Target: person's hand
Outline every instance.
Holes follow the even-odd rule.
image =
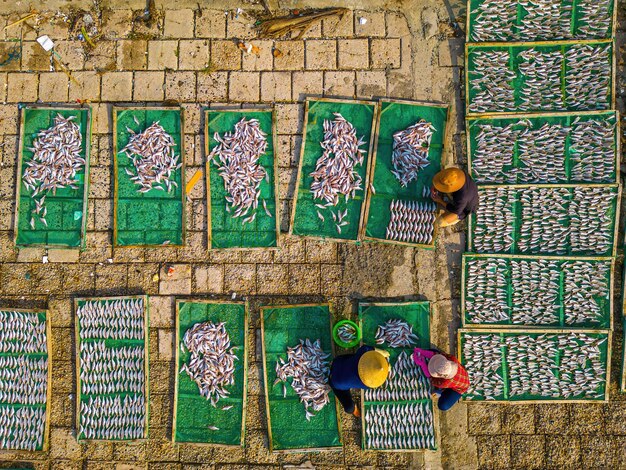
[[[428,366],[425,358],[424,357],[420,355],[420,356],[414,357],[414,362],[419,366],[423,368]]]

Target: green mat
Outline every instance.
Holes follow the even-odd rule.
[[[291,234],[339,240],[358,240],[364,212],[364,202],[367,188],[372,148],[373,130],[376,117],[376,103],[367,101],[352,101],[325,99],[306,101],[305,110],[304,137],[301,153],[290,228]],[[313,179],[310,175],[315,169],[317,161],[324,153],[320,144],[324,139],[323,120],[334,120],[334,113],[339,113],[355,127],[357,138],[362,138],[366,143],[359,148],[367,151],[364,155],[363,164],[354,168],[360,177],[362,190],[356,192],[355,197],[346,202],[344,197],[340,196],[338,204],[332,207],[334,211],[348,212],[344,219],[348,224],[340,227],[340,234],[328,209],[319,209],[315,204],[325,204],[323,199],[314,199],[310,189]],[[318,215],[318,211],[322,213],[323,221]]]
[[[233,446],[244,446],[247,376],[247,339],[248,325],[247,304],[241,303],[202,301],[185,301],[177,300],[176,378],[173,441],[180,443],[192,443],[219,444]],[[235,364],[235,384],[225,388],[231,394],[226,398],[221,398],[215,407],[204,397],[200,395],[198,385],[184,372],[178,373],[183,365],[189,361],[191,354],[184,347],[182,340],[186,331],[196,324],[202,322],[225,323],[231,346],[236,348],[234,352],[239,359]],[[216,426],[218,430],[211,430],[208,426]],[[222,409],[229,406],[233,407],[226,410]]]
[[[510,131],[521,131],[526,129],[537,130],[546,125],[559,125],[570,128],[574,122],[601,121],[612,126],[614,159],[612,170],[609,177],[590,180],[577,179],[572,173],[574,163],[571,158],[576,156],[576,152],[572,150],[571,130],[567,134],[565,142],[565,154],[557,154],[553,151],[549,151],[549,159],[562,159],[565,170],[566,177],[552,181],[550,183],[619,183],[617,159],[618,142],[617,115],[616,111],[534,115],[516,115],[467,118],[468,167],[473,178],[480,184],[524,184],[536,182],[527,166],[520,158],[519,138],[515,140],[515,144],[512,150],[512,165],[503,165],[497,177],[492,177],[493,165],[487,168],[489,175],[480,173],[474,166],[479,139],[482,133],[480,129],[484,126],[504,128],[510,126]],[[595,166],[599,163],[585,159],[585,165]]]
[[[185,189],[184,176],[185,172],[182,139],[182,111],[178,108],[117,108],[113,108],[114,140],[114,181],[114,246],[150,246],[169,245],[180,246],[184,244],[185,236]],[[178,184],[169,193],[162,190],[152,189],[145,193],[139,192],[140,187],[132,181],[126,170],[135,170],[132,162],[125,153],[119,153],[128,144],[131,134],[129,129],[136,133],[142,132],[157,121],[173,139],[176,145],[174,151],[183,166],[173,172],[170,179]]]
[[[611,225],[605,234],[611,242],[611,247],[602,253],[587,249],[572,249],[569,234],[567,236],[567,252],[559,256],[613,256],[615,249],[615,225],[618,211],[619,189],[615,184],[600,186],[607,197],[602,201],[605,205],[605,214],[611,221]],[[519,244],[522,221],[522,214],[524,210],[532,210],[532,207],[523,205],[517,193],[514,203],[509,206],[514,214],[512,231],[513,242],[509,251],[502,249],[492,253],[541,256],[546,255],[555,255],[555,253],[534,251],[530,252],[524,252],[520,249]],[[476,236],[475,232],[478,225],[481,211],[488,211],[491,207],[482,199],[477,213],[469,215],[468,251],[482,252],[476,248]],[[478,185],[479,193],[489,188],[506,188],[516,193],[524,189],[539,187],[563,188],[563,186],[547,185],[540,185],[520,187],[501,185]],[[566,186],[570,194],[567,206],[572,202],[575,186]],[[574,214],[567,214],[565,227],[569,227],[573,218],[578,217]],[[487,232],[489,227],[481,225],[483,232]],[[579,185],[576,187],[592,187],[589,185]]]
[[[418,301],[416,302],[392,303],[359,303],[358,309],[359,321],[363,334],[362,344],[377,347],[375,338],[378,327],[393,319],[402,319],[412,326],[413,332],[419,339],[418,343],[410,347],[404,347],[390,348],[385,344],[378,346],[390,353],[389,361],[392,367],[402,352],[411,356],[415,347],[426,349],[431,348],[430,337],[430,301]],[[408,403],[424,403],[433,413],[433,403],[428,389],[425,399],[408,401],[366,401],[364,391],[361,395],[364,409],[362,415],[362,445],[364,449],[368,448],[366,444],[366,424],[365,417],[370,407],[380,405],[402,405]],[[412,431],[425,438],[436,435],[434,427],[425,429],[417,428]],[[421,448],[435,450],[436,446],[433,438],[429,445]],[[399,423],[404,421],[401,415],[397,417]]]
[[[614,91],[613,44],[611,40],[574,42],[506,43],[466,44],[465,56],[466,60],[466,103],[468,114],[505,112],[514,113],[521,112],[572,111],[607,110],[614,107]],[[520,54],[531,49],[544,53],[561,52],[563,59],[560,76],[553,78],[558,78],[562,95],[560,101],[553,106],[553,102],[543,101],[540,107],[529,109],[522,108],[521,91],[526,80],[519,67],[523,60]],[[565,91],[571,71],[567,65],[566,54],[571,48],[578,47],[583,44],[595,47],[608,48],[605,64],[610,68],[604,99],[600,101],[594,100],[592,105],[585,105],[584,101],[588,88],[581,88],[577,94]],[[482,92],[492,93],[484,84],[477,87],[472,85],[473,80],[483,77],[475,71],[475,54],[481,51],[500,51],[509,53],[508,68],[516,77],[509,83],[513,89],[514,107],[501,108],[497,100],[487,103],[486,109],[479,111],[474,111],[474,105],[478,94]],[[569,105],[568,101],[578,104]]]
[[[267,136],[267,150],[259,159],[259,164],[263,166],[267,174],[267,179],[261,181],[259,203],[254,222],[242,224],[243,217],[235,218],[226,210],[227,204],[225,199],[227,195],[222,178],[219,174],[218,165],[212,161],[207,161],[207,175],[209,192],[207,191],[209,218],[208,230],[209,248],[264,248],[277,246],[279,234],[277,187],[277,178],[274,145],[273,126],[273,112],[259,110],[214,111],[209,110],[205,112],[205,141],[207,157],[218,144],[214,137],[215,132],[223,137],[224,133],[234,131],[234,125],[242,119],[258,119],[261,129]],[[270,212],[271,216],[265,212],[264,207]]]
[[[471,386],[464,396],[465,400],[476,401],[530,403],[561,402],[580,402],[607,401],[609,389],[607,385],[610,377],[611,337],[611,332],[606,330],[576,330],[566,331],[555,329],[528,330],[518,329],[458,329],[458,336],[459,358],[468,370]],[[530,367],[530,363],[526,363],[530,374],[527,380],[521,375],[512,376],[510,370],[509,349],[505,342],[508,336],[528,336],[532,338],[537,338],[545,336],[557,338],[561,336],[575,334],[589,337],[602,342],[599,346],[600,362],[604,370],[603,379],[594,390],[594,397],[587,396],[583,393],[576,395],[564,396],[562,389],[550,396],[546,396],[528,391],[518,394],[511,394],[511,382],[525,380],[532,385],[534,375]],[[473,356],[481,357],[485,356],[485,350],[474,349],[469,357],[464,354],[464,346],[469,336],[486,338],[493,336],[500,345],[500,357],[497,363],[486,363],[478,370],[474,370],[471,363]],[[502,394],[487,399],[484,394],[472,389],[483,383],[478,377],[488,377],[494,370],[503,380]],[[564,357],[564,351],[557,346],[557,352],[555,356],[547,356],[555,361],[550,373],[565,386],[576,381],[571,369],[562,367],[562,361]],[[587,369],[591,367],[591,361],[587,359],[583,365],[579,361],[578,371],[581,365]],[[579,345],[583,344],[579,339],[573,339]],[[527,351],[516,351],[516,353],[524,353]]]
[[[106,349],[113,350],[126,347],[143,347],[145,353],[144,362],[144,396],[146,409],[145,414],[144,438],[148,438],[150,402],[149,397],[149,325],[148,296],[121,296],[118,297],[78,298],[74,300],[75,322],[75,333],[77,380],[77,398],[76,427],[80,430],[83,423],[81,409],[82,402],[90,398],[103,397],[118,397],[124,398],[135,394],[129,390],[108,394],[91,394],[83,392],[80,378],[82,373],[81,344],[86,343],[104,341]],[[77,313],[79,309],[88,302],[95,302],[102,305],[110,304],[118,300],[124,301],[141,299],[143,303],[144,315],[143,329],[144,333],[144,340],[124,338],[117,339],[96,337],[86,337],[81,339],[81,324]],[[87,439],[83,432],[78,432],[76,437],[79,442],[85,440],[92,440],[96,441],[101,439]],[[106,439],[112,441],[132,441],[129,439]],[[123,321],[127,318],[120,314],[119,319]]]
[[[377,138],[375,152],[372,161],[372,181],[368,192],[366,212],[365,239],[378,240],[385,240],[387,227],[391,216],[390,205],[392,200],[397,199],[424,202],[431,201],[430,197],[423,197],[424,188],[430,188],[433,176],[441,170],[441,158],[446,129],[448,108],[442,105],[425,105],[412,102],[389,100],[381,100],[380,112],[377,118]],[[420,171],[417,178],[404,187],[399,182],[392,172],[394,169],[392,161],[393,145],[393,134],[414,124],[424,119],[436,129],[433,133],[428,155],[430,164]],[[434,236],[432,243],[422,245],[389,240],[386,242],[417,246],[434,247]]]
[[[568,258],[554,259],[556,266],[553,272],[558,272],[559,279],[558,288],[551,293],[557,295],[552,305],[555,305],[559,313],[559,320],[550,324],[545,323],[536,325],[513,323],[511,319],[495,322],[487,322],[477,319],[474,311],[466,306],[482,288],[471,289],[468,284],[476,280],[469,272],[469,264],[481,260],[501,260],[505,262],[504,275],[504,284],[498,285],[498,290],[506,291],[508,311],[510,315],[514,307],[520,308],[524,305],[514,305],[513,291],[515,287],[512,281],[511,261],[519,261],[536,262],[547,258],[507,255],[476,255],[467,253],[463,255],[462,268],[463,281],[462,286],[462,317],[463,325],[472,327],[491,326],[514,326],[527,328],[535,326],[539,327],[582,328],[588,329],[599,328],[611,328],[611,324],[613,297],[612,283],[613,273],[613,263],[611,259]],[[609,294],[605,297],[596,295],[591,296],[593,300],[598,306],[602,313],[602,317],[596,320],[588,319],[584,322],[566,323],[566,312],[564,300],[566,294],[564,289],[565,281],[565,275],[564,266],[572,263],[594,265],[605,265],[607,275],[603,278],[596,278],[595,281],[604,285]],[[495,275],[495,271],[490,272]]]
[[[89,182],[89,166],[91,143],[91,108],[52,108],[32,106],[26,106],[21,113],[18,189],[15,225],[15,241],[18,246],[40,246],[64,248],[75,247],[84,247],[87,216],[87,197]],[[76,173],[77,189],[69,187],[41,193],[46,195],[44,206],[47,210],[46,220],[47,226],[36,216],[32,216],[36,206],[32,195],[33,191],[26,188],[22,181],[23,174],[27,167],[27,163],[33,159],[33,152],[27,149],[32,147],[38,133],[53,126],[57,114],[67,117],[76,116],[74,121],[80,128],[82,138],[80,155],[87,163]],[[30,224],[31,218],[34,218],[34,229]]]
[[[481,42],[486,41],[532,41],[555,40],[575,38],[580,39],[601,39],[613,36],[613,18],[615,14],[613,0],[594,0],[600,3],[608,4],[608,15],[602,19],[608,22],[608,29],[604,32],[594,29],[587,31],[586,26],[594,26],[598,18],[589,18],[579,1],[573,0],[560,0],[558,7],[558,18],[566,18],[564,24],[569,25],[565,31],[557,30],[548,27],[533,37],[528,33],[524,33],[521,27],[528,15],[528,11],[521,5],[519,0],[509,0],[505,2],[498,2],[501,8],[495,15],[500,17],[500,23],[490,31],[480,32],[476,29],[477,20],[479,20],[479,6],[484,5],[494,4],[493,0],[468,0],[467,9],[468,13],[467,28],[467,41]],[[508,10],[504,5],[505,3],[513,6],[517,13],[513,24],[508,24],[508,19],[503,13]],[[551,10],[551,14],[546,14],[546,20],[556,16],[554,10]],[[503,28],[503,23],[507,23],[508,29]]]
[[[50,324],[47,311],[43,310],[9,309],[0,309],[0,314],[16,312],[33,315],[33,321],[38,321],[37,325],[33,325],[33,332],[44,324],[46,339],[46,349],[35,352],[16,351],[10,352],[0,350],[0,358],[6,357],[21,358],[37,360],[44,359],[48,361],[47,367],[48,371],[46,379],[47,385],[45,401],[29,404],[22,404],[14,403],[15,400],[0,400],[0,410],[5,409],[10,413],[21,409],[34,410],[44,410],[45,415],[43,429],[21,429],[21,437],[31,436],[37,440],[36,451],[46,451],[48,447],[48,442],[50,423],[50,409],[48,405],[51,401],[51,362],[50,353],[51,335]],[[24,344],[24,340],[21,336],[28,333],[23,331],[15,331],[16,335],[15,339],[7,339],[5,344]],[[0,441],[0,450],[28,450],[28,447],[11,446],[9,442]],[[0,333],[12,333],[8,324],[0,325]],[[22,372],[23,376],[35,372],[26,367]],[[9,437],[14,438],[16,430],[15,426]],[[2,422],[0,429],[9,424]],[[4,388],[3,392],[9,392],[11,388]],[[0,341],[0,346],[6,341]],[[1,410],[0,415],[5,415]],[[28,380],[34,380],[30,376]]]
[[[266,400],[270,451],[340,450],[342,446],[341,442],[337,411],[334,394],[330,392],[330,401],[326,406],[307,421],[305,417],[305,407],[289,384],[285,385],[286,393],[284,397],[283,382],[273,385],[276,379],[276,365],[278,358],[287,359],[287,347],[296,347],[301,339],[320,340],[322,349],[327,353],[332,354],[331,317],[327,303],[317,305],[302,305],[261,307],[261,324],[264,367],[264,385]]]

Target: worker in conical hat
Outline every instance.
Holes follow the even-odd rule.
[[[364,345],[359,348],[356,353],[336,356],[331,365],[329,384],[345,411],[359,418],[361,413],[353,400],[350,391],[352,389],[364,389],[377,388],[383,385],[387,379],[389,372],[389,353],[383,350]]]
[[[438,172],[433,178],[433,186],[431,189],[431,196],[433,200],[444,211],[439,217],[439,222],[441,227],[453,225],[464,219],[478,208],[479,198],[476,184],[467,172],[455,167],[451,167]]]

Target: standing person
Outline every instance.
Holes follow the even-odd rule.
[[[456,403],[468,389],[470,385],[468,374],[465,368],[461,365],[456,357],[446,354],[430,350],[415,348],[413,355],[413,360],[422,370],[426,377],[430,379],[435,394],[439,395],[438,408],[442,411],[447,411]]]
[[[354,354],[348,354],[335,357],[331,365],[329,384],[341,404],[346,412],[352,414],[356,417],[360,417],[360,411],[351,396],[350,389],[362,389],[377,388],[383,385],[387,379],[389,371],[388,352],[364,345],[359,348]]]
[[[458,168],[452,167],[438,172],[433,178],[433,187],[431,187],[431,198],[445,211],[439,218],[441,227],[445,227],[453,225],[466,218],[470,213],[475,212],[478,207],[479,201],[477,186],[467,172]],[[450,200],[445,201],[444,196]]]

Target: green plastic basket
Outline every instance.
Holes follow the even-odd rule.
[[[362,338],[362,332],[359,326],[354,322],[350,320],[345,319],[341,320],[334,325],[332,332],[335,343],[339,346],[346,349],[354,347],[359,344]],[[338,329],[344,325],[350,325],[355,329],[356,333],[356,337],[352,342],[346,343],[341,340],[338,335]]]

